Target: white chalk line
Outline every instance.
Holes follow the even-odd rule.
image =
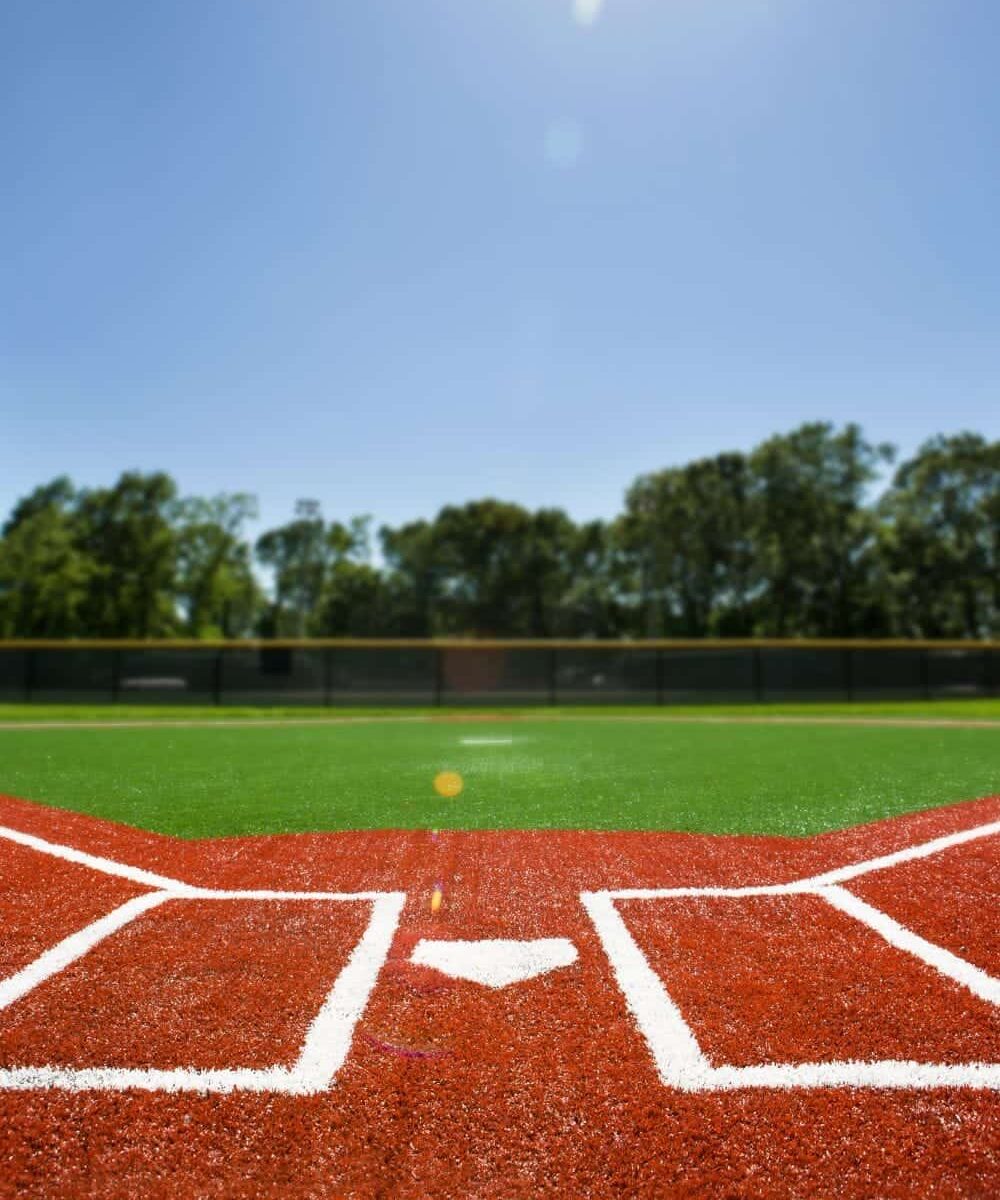
[[[663,1081],[674,1086],[684,1086],[688,1080],[701,1079],[711,1068],[693,1033],[626,926],[609,893],[584,893],[581,900],[597,931],[629,1009],[646,1040]]]
[[[374,901],[372,914],[367,930],[355,948],[307,1033],[299,1058],[293,1071],[297,1084],[312,1092],[327,1090],[348,1055],[357,1022],[365,1008],[380,971],[388,956],[406,898],[405,893],[386,893]]]
[[[513,738],[507,737],[464,737],[460,739],[460,745],[473,747],[482,746],[509,746],[513,744]]]
[[[1000,1006],[1000,982],[979,968],[942,947],[925,939],[873,906],[838,885],[832,885],[817,889],[816,893],[834,907],[875,931],[890,945],[914,956],[988,1003]]]
[[[817,892],[822,888],[862,876],[866,874],[930,856],[959,845],[1000,833],[1000,821],[995,821],[914,845],[890,854],[866,860],[817,875],[782,884],[745,886],[741,887],[687,886],[668,888],[626,888],[610,890],[606,893],[620,900],[640,900],[691,897],[736,898],[758,896],[775,896]]]
[[[879,934],[889,944],[913,956],[990,1004],[1000,1005],[1000,981],[950,951],[922,937],[839,885],[843,881],[928,856],[1000,832],[1000,822],[992,822],[820,875],[780,885],[722,888],[620,889],[581,893],[581,901],[595,928],[627,1006],[647,1044],[663,1084],[685,1091],[730,1090],[740,1088],[805,1088],[828,1087],[922,1089],[948,1087],[1000,1090],[1000,1063],[941,1064],[897,1060],[800,1063],[768,1063],[746,1067],[712,1066],[659,976],[652,969],[616,907],[618,900],[650,900],[695,897],[710,899],[802,895],[816,896]]]
[[[146,912],[170,899],[170,894],[163,892],[152,892],[132,899],[87,926],[63,939],[21,970],[0,982],[0,1011],[10,1006],[47,979],[62,971],[108,937]]]
[[[101,873],[125,879],[143,885],[176,893],[183,893],[188,889],[186,885],[174,879],[124,864],[108,858],[92,855],[69,846],[51,842],[6,826],[0,826],[0,837],[38,852],[86,867]]]
[[[250,901],[367,902],[373,905],[369,923],[311,1023],[294,1067],[211,1069],[70,1068],[53,1066],[0,1068],[0,1089],[131,1090],[227,1093],[235,1091],[270,1092],[303,1095],[328,1090],[345,1060],[357,1025],[389,953],[407,895],[401,892],[318,892],[259,889],[233,890],[198,887],[1,826],[0,838],[97,871],[158,889],[130,900],[54,945],[17,973],[0,982],[0,1012],[136,919],[168,901]]]

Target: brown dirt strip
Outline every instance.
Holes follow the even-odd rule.
[[[500,723],[526,721],[584,721],[630,723],[750,725],[848,726],[906,728],[967,728],[1000,730],[1000,720],[994,719],[828,715],[694,715],[586,714],[548,714],[541,710],[523,714],[495,713],[395,716],[353,716],[313,718],[241,718],[86,720],[0,721],[0,731],[113,730],[137,729],[303,727],[384,724],[437,724]]]
[[[315,1096],[0,1092],[0,1194],[119,1196],[826,1196],[995,1195],[1000,1187],[1000,1101],[996,1093],[942,1089],[920,1092],[829,1089],[686,1094],[662,1086],[578,898],[582,889],[776,883],[878,855],[1000,818],[1000,796],[807,839],[710,837],[702,835],[381,831],[183,842],[20,801],[0,798],[0,824],[204,886],[335,890],[406,889],[409,899],[392,949],[333,1089]],[[934,1061],[1000,1060],[997,1010],[808,897],[620,903],[623,915],[714,1062],[905,1056]],[[208,1064],[283,1061],[358,929],[347,912],[320,921],[292,902],[258,918],[240,901],[221,924],[217,907],[187,901],[191,910],[169,917],[169,905],[146,916],[0,1015],[0,1066],[53,1060],[75,1065]],[[997,973],[994,891],[1000,871],[997,838],[872,875],[870,899],[941,943]],[[421,939],[570,937],[581,956],[575,965],[496,991],[409,963],[410,950]],[[69,890],[85,921],[102,880],[59,879],[61,863],[39,856],[35,872],[0,841],[0,930],[10,911],[25,925],[22,891],[38,885],[52,899]],[[432,915],[428,897],[440,881],[445,904]],[[48,901],[35,904],[37,925],[48,929]]]

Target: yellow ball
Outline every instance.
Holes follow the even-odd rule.
[[[441,796],[447,798],[454,798],[462,792],[464,783],[460,773],[453,771],[441,771],[435,777],[433,783],[435,791]]]

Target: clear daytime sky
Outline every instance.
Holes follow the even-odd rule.
[[[123,468],[168,469],[185,493],[257,492],[265,524],[287,519],[298,496],[319,499],[330,518],[362,512],[395,524],[480,495],[563,507],[579,519],[613,514],[637,473],[754,442],[808,419],[851,420],[908,451],[932,433],[969,428],[1000,436],[1000,75],[1000,8],[990,0],[249,0],[4,0],[0,19],[0,513],[32,486],[65,471],[80,485],[108,484]]]

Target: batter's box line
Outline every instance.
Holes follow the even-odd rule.
[[[616,908],[616,901],[670,899],[695,897],[716,899],[800,895],[817,897],[879,934],[888,944],[908,953],[989,1003],[1000,1006],[1000,982],[964,959],[922,937],[841,886],[844,882],[1000,833],[1000,820],[948,835],[889,854],[785,884],[742,887],[684,887],[657,889],[624,889],[582,892],[580,896],[630,1011],[649,1048],[662,1083],[688,1093],[746,1088],[815,1088],[826,1087],[927,1089],[947,1087],[1000,1090],[1000,1063],[931,1063],[901,1060],[839,1060],[804,1063],[768,1063],[742,1067],[711,1064],[660,977],[654,971]]]
[[[102,942],[153,909],[170,902],[243,900],[252,902],[305,901],[327,903],[371,903],[370,921],[309,1027],[293,1067],[210,1069],[73,1068],[52,1066],[0,1068],[0,1090],[124,1090],[219,1092],[276,1092],[301,1096],[328,1090],[347,1057],[355,1030],[391,948],[406,898],[405,892],[324,892],[253,889],[238,890],[202,888],[1,826],[0,837],[42,853],[156,889],[131,899],[57,943],[17,973],[0,982],[0,1012],[78,960]]]

